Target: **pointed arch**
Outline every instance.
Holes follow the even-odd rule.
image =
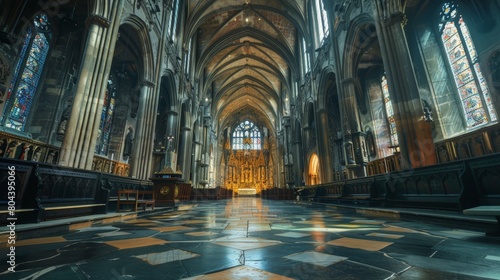
[[[316,185],[321,184],[320,167],[320,160],[317,154],[316,153],[312,153],[309,159],[308,174],[308,185]]]

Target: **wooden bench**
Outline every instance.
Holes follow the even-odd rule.
[[[496,205],[482,205],[484,206],[472,207],[474,208],[465,209],[463,210],[463,214],[467,215],[484,216],[493,216],[496,218],[498,227],[496,231],[490,232],[486,232],[487,237],[488,236],[500,236],[500,206]]]
[[[120,212],[121,208],[121,205],[132,205],[134,212],[137,212],[138,206],[142,205],[144,211],[148,207],[146,206],[150,205],[154,211],[155,201],[155,196],[154,191],[150,191],[128,190],[119,190],[117,198],[117,207],[116,212]]]
[[[389,204],[393,207],[408,207],[438,209],[459,211],[467,207],[462,207],[463,199],[467,194],[462,180],[466,170],[465,162],[452,162],[448,163],[416,168],[411,170],[392,172],[387,182],[388,192],[386,197]]]
[[[315,194],[314,201],[322,203],[322,202],[327,203],[339,203],[341,198],[343,194],[343,190],[345,185],[345,182],[341,181],[336,181],[338,182],[334,182],[320,185],[316,188]]]

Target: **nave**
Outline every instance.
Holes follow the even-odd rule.
[[[241,197],[228,200],[194,202],[180,205],[177,210],[169,212],[155,212],[120,222],[96,224],[63,233],[49,234],[16,242],[16,273],[0,273],[1,279],[239,279],[500,279],[500,242],[498,238],[484,236],[483,232],[417,221],[405,220],[375,212],[288,201],[273,201],[250,197]]]

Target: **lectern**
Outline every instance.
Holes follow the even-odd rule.
[[[162,170],[154,173],[154,177],[150,178],[153,182],[153,186],[155,194],[155,206],[175,206],[174,198],[178,196],[177,195],[179,191],[179,184],[183,182],[182,179],[182,171],[174,171],[169,165]]]

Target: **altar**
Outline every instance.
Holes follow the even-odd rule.
[[[221,164],[223,171],[221,178],[223,183],[221,185],[228,190],[232,190],[235,195],[242,196],[255,196],[260,195],[262,191],[271,188],[274,184],[274,178],[272,170],[274,169],[274,161],[270,153],[267,138],[262,139],[259,129],[249,121],[245,121],[234,131],[232,141],[228,135],[225,141],[223,156]]]
[[[240,196],[256,196],[257,194],[257,190],[254,188],[238,188],[236,191],[239,197]]]

